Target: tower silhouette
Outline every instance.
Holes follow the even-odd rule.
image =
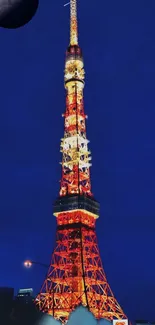
[[[70,0],[70,43],[66,53],[64,82],[66,91],[66,109],[64,115],[64,137],[61,141],[62,163],[62,175],[59,196],[54,204],[54,215],[57,221],[56,244],[52,257],[49,269],[41,290],[36,299],[36,303],[42,311],[52,315],[63,323],[67,321],[70,313],[80,304],[87,307],[94,315],[97,319],[104,318],[110,320],[127,318],[114,296],[107,281],[103,268],[98,247],[95,226],[96,220],[99,216],[99,203],[95,200],[91,190],[90,172],[91,160],[86,133],[84,106],[83,98],[84,80],[84,66],[82,52],[78,44],[77,9],[76,0]]]

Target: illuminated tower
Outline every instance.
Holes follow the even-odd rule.
[[[39,309],[46,313],[53,315],[55,319],[58,319],[65,323],[68,318],[70,313],[80,304],[87,306],[96,318],[117,319],[123,319],[127,317],[114,297],[106,278],[103,268],[98,247],[95,229],[95,224],[96,220],[99,216],[99,203],[95,200],[91,190],[90,173],[91,160],[86,133],[84,106],[83,98],[84,80],[84,67],[82,53],[81,49],[78,44],[77,11],[76,4],[76,0],[70,0],[70,44],[66,52],[65,69],[66,109],[64,115],[64,137],[61,141],[62,163],[62,175],[59,196],[54,205],[54,215],[57,221],[56,243],[47,275],[40,292],[36,299]]]

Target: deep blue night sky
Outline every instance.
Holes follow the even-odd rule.
[[[85,99],[85,112],[89,117],[87,121],[87,136],[90,141],[90,149],[92,153],[92,183],[94,195],[101,204],[100,218],[97,222],[97,230],[98,240],[105,271],[113,292],[124,310],[131,319],[144,319],[155,320],[155,265],[154,258],[155,234],[155,89],[155,0],[118,0],[79,0],[79,43],[83,50],[86,74]],[[0,75],[0,223],[0,257],[1,261],[0,286],[12,286],[17,290],[22,287],[33,287],[37,294],[45,276],[46,270],[37,265],[28,270],[23,268],[22,263],[27,258],[49,264],[55,241],[56,221],[52,214],[52,203],[58,194],[61,171],[59,163],[61,156],[59,151],[60,139],[63,135],[63,120],[61,116],[65,108],[65,94],[63,82],[65,51],[69,41],[69,7],[63,7],[64,1],[40,0],[39,10],[34,18],[27,26],[13,31],[0,29],[0,58],[1,62]]]

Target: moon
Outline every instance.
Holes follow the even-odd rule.
[[[19,28],[19,27],[23,26],[29,22],[32,19],[36,12],[38,8],[39,2],[39,0],[0,0],[0,27],[11,29]]]

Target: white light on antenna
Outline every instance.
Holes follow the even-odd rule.
[[[65,4],[64,3],[64,7],[70,4],[70,2],[69,2]]]

